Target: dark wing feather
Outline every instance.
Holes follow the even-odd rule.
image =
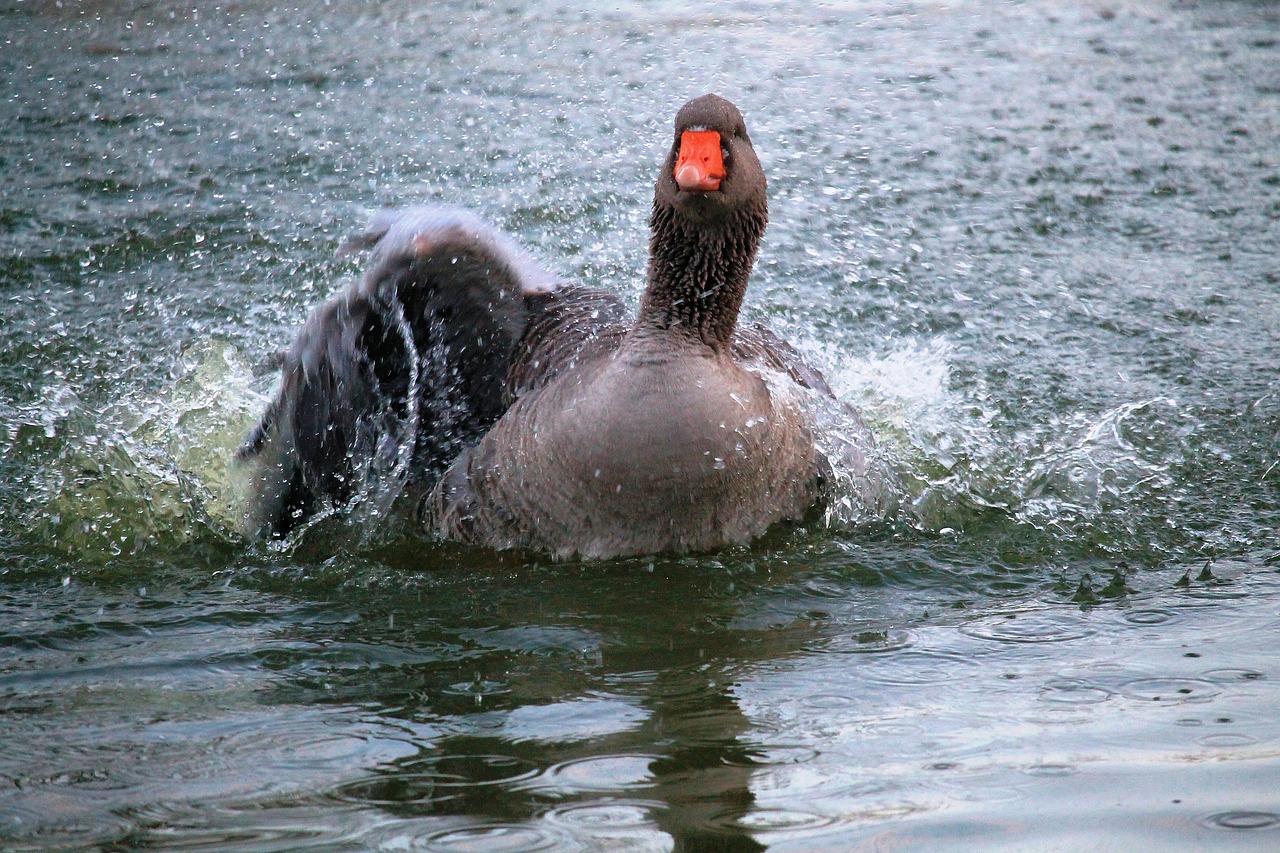
[[[462,448],[476,439],[505,411],[507,380],[512,358],[531,321],[545,322],[544,302],[553,301],[555,281],[498,232],[466,212],[439,208],[419,208],[379,216],[355,245],[375,248],[370,268],[365,278],[314,311],[284,359],[280,390],[237,455],[255,464],[255,505],[251,526],[259,533],[283,534],[320,506],[342,504],[377,479],[379,488],[430,487]]]

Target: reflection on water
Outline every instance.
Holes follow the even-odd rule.
[[[38,628],[18,607],[5,612],[14,660],[3,679],[8,734],[5,833],[31,847],[116,839],[133,846],[243,842],[254,849],[425,847],[432,849],[669,849],[673,837],[687,849],[840,849],[858,839],[964,838],[961,826],[986,827],[971,837],[1072,841],[1067,804],[1107,820],[1112,799],[1123,796],[1125,820],[1139,820],[1173,846],[1188,844],[1204,826],[1267,825],[1279,729],[1271,648],[1245,648],[1249,639],[1280,629],[1275,613],[1260,627],[1256,608],[1212,604],[1193,590],[1171,595],[1171,572],[1152,573],[1124,605],[1082,609],[1070,602],[1015,599],[942,618],[895,614],[885,590],[849,583],[856,596],[783,626],[744,626],[797,589],[806,571],[764,573],[744,561],[710,570],[685,561],[646,566],[515,568],[499,576],[461,568],[421,580],[419,595],[392,586],[371,590],[322,578],[292,581],[293,595],[279,594],[258,567],[231,584],[207,584],[176,601],[160,590],[54,588],[46,597]],[[1232,582],[1244,597],[1274,601],[1280,589],[1274,572]],[[1158,601],[1179,632],[1129,617]],[[1029,808],[1038,818],[1034,828],[1019,823]],[[888,644],[872,625],[892,625]]]
[[[0,105],[0,743],[0,846],[6,849],[429,850],[769,850],[1080,848],[1269,849],[1280,831],[1276,645],[1280,632],[1277,246],[1280,242],[1280,15],[1259,3],[949,5],[827,4],[821,13],[730,3],[702,13],[664,2],[589,13],[563,6],[327,2],[196,7],[150,4],[0,2],[4,96]],[[712,555],[565,565],[436,545],[355,512],[325,517],[279,547],[249,547],[236,534],[242,484],[227,460],[270,389],[273,360],[310,307],[359,272],[333,251],[375,208],[433,201],[464,203],[510,232],[566,276],[637,296],[651,183],[674,105],[712,88],[742,105],[770,180],[772,218],[746,311],[785,333],[867,417],[904,486],[903,512],[881,525],[835,513],[823,529],[777,531],[755,547]]]

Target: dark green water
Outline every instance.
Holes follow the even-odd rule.
[[[828,4],[798,11],[773,4],[617,4],[602,12],[561,3],[102,3],[2,1],[0,31],[0,848],[7,850],[424,850],[1275,849],[1280,839],[1280,8],[1266,2]],[[468,206],[507,230],[567,278],[639,294],[651,184],[679,104],[713,89],[742,107],[770,181],[771,220],[746,311],[786,334],[869,416],[909,487],[903,514],[888,524],[781,532],[752,548],[708,556],[575,565],[465,551],[380,531],[366,519],[331,518],[279,548],[245,543],[235,534],[237,482],[227,458],[270,390],[272,353],[286,345],[311,306],[359,274],[358,260],[333,253],[378,207],[442,201]]]

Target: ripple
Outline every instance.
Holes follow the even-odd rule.
[[[414,762],[409,766],[374,777],[349,782],[335,789],[330,796],[341,801],[365,804],[387,805],[442,802],[462,795],[463,789],[516,783],[538,776],[538,769],[532,762],[511,756],[479,754],[441,756]]]
[[[128,849],[161,849],[170,851],[251,850],[286,850],[298,853],[331,849],[333,825],[318,813],[303,809],[301,814],[283,815],[253,808],[224,808],[201,804],[197,806],[165,806],[142,809],[133,814],[135,825],[128,839]]]
[[[1088,671],[1108,675],[1120,675],[1127,671],[1126,666],[1113,662],[1103,661],[1088,665]]]
[[[653,811],[663,808],[661,804],[635,800],[600,803],[574,804],[553,809],[545,815],[549,821],[573,828],[597,832],[650,827],[653,823],[651,816]]]
[[[179,791],[197,789],[207,796],[215,792],[225,795],[264,796],[291,790],[300,778],[335,769],[370,766],[396,752],[393,744],[366,731],[342,731],[323,726],[310,716],[272,720],[256,716],[212,723],[201,720],[151,723],[143,733],[123,735],[138,740],[112,740],[119,735],[113,732],[93,744],[66,742],[62,747],[63,762],[79,756],[78,764],[40,782],[44,784],[125,796],[132,792],[155,789],[176,797]]]
[[[1079,623],[1076,619],[1067,620],[1063,617],[1051,614],[1035,614],[969,624],[960,628],[961,633],[974,638],[1005,643],[1028,644],[1050,643],[1074,641],[1093,635],[1095,630]]]
[[[1021,719],[1027,723],[1038,726],[1079,726],[1093,719],[1094,709],[1089,704],[1049,704],[1042,708],[1038,708],[1029,713],[1023,715]]]
[[[796,809],[771,808],[753,810],[733,821],[735,826],[755,831],[768,831],[806,829],[811,829],[829,825],[835,820],[831,817]]]
[[[859,709],[864,705],[863,700],[842,694],[818,693],[803,697],[800,701],[801,706],[808,710],[823,711],[841,711],[849,709]]]
[[[714,691],[715,687],[710,687],[706,682],[700,679],[664,679],[646,687],[646,694],[656,699],[682,699],[694,696],[703,695]]]
[[[1006,774],[987,771],[969,772],[962,771],[957,773],[941,775],[933,782],[951,798],[962,802],[987,803],[1009,802],[1024,798],[1026,794],[1022,789],[1010,785]]]
[[[847,637],[841,638],[830,645],[827,650],[839,653],[870,654],[898,651],[914,645],[917,641],[916,635],[907,629],[886,629],[888,630],[865,631],[859,632]]]
[[[208,742],[223,759],[234,766],[245,766],[313,770],[326,766],[368,766],[384,754],[388,741],[367,730],[338,730],[309,715],[299,717],[237,719],[213,726],[211,731],[180,726],[173,731],[163,733],[170,744],[178,741],[202,757]],[[166,778],[166,772],[172,770],[172,763],[153,762],[160,781]]]
[[[895,721],[873,722],[863,728],[864,734],[886,737],[911,737],[924,734],[924,727],[913,723]]]
[[[1218,687],[1209,681],[1197,679],[1169,678],[1144,678],[1130,681],[1120,685],[1120,692],[1127,697],[1138,700],[1168,703],[1176,703],[1201,700],[1218,695],[1220,691]]]
[[[1205,747],[1224,748],[1241,747],[1258,743],[1258,738],[1249,735],[1237,733],[1219,733],[1205,736],[1197,739],[1197,743]]]
[[[1231,587],[1213,586],[1215,587],[1195,587],[1183,591],[1183,595],[1189,598],[1212,601],[1229,600],[1240,600],[1248,598],[1250,594],[1247,590]]]
[[[1105,701],[1113,695],[1111,691],[1083,681],[1073,680],[1051,682],[1043,688],[1039,698],[1043,701],[1061,704],[1078,705],[1097,704]]]
[[[444,786],[439,775],[428,773],[404,773],[371,780],[362,780],[345,784],[335,789],[331,795],[334,799],[346,802],[373,805],[392,805],[412,803],[427,803],[440,802],[461,796],[461,792],[456,789],[457,779],[452,790],[440,791]]]
[[[28,789],[34,788],[57,791],[63,794],[74,794],[78,796],[80,791],[93,792],[126,791],[132,787],[132,780],[121,777],[110,769],[102,767],[78,767],[36,777],[23,777],[18,787]],[[96,756],[96,763],[111,762],[110,756]],[[90,752],[83,756],[86,761],[95,758]]]
[[[1266,678],[1265,674],[1256,670],[1241,668],[1220,668],[1201,672],[1201,677],[1216,683],[1226,683],[1256,681],[1262,680]]]
[[[561,847],[566,840],[547,828],[514,824],[496,823],[443,831],[431,834],[422,839],[428,849],[442,851],[458,851],[462,853],[529,853]]]
[[[890,685],[913,686],[946,683],[956,678],[959,670],[975,667],[976,661],[970,657],[955,653],[930,650],[908,650],[901,653],[874,658],[875,663],[860,670],[868,680]]]
[[[620,791],[651,785],[655,777],[649,767],[656,760],[654,756],[641,754],[614,754],[577,759],[561,763],[550,768],[538,782],[553,785],[557,790],[569,792]]]
[[[370,751],[369,738],[356,733],[326,732],[310,732],[279,746],[279,757],[276,762],[279,767],[312,769],[325,764],[348,766]]]
[[[1262,830],[1273,829],[1280,825],[1280,814],[1268,812],[1240,810],[1217,813],[1203,819],[1202,824],[1209,827],[1236,830]]]
[[[1172,620],[1175,615],[1170,611],[1161,609],[1130,610],[1123,615],[1124,620],[1133,624],[1143,626],[1148,626],[1162,624]]]
[[[1064,777],[1076,774],[1078,770],[1075,766],[1067,764],[1049,763],[1031,765],[1023,769],[1023,772],[1032,776],[1044,778],[1057,778]]]
[[[810,747],[795,745],[776,744],[765,747],[759,752],[753,755],[752,765],[757,766],[777,766],[794,765],[809,762],[818,756],[818,751]]]
[[[56,849],[90,849],[126,837],[132,828],[132,821],[126,816],[109,814],[102,810],[94,797],[49,796],[40,791],[33,797],[6,797],[0,801],[0,838],[9,843],[31,840],[33,850]],[[14,848],[5,846],[0,849],[28,849],[16,843]]]
[[[509,693],[510,689],[507,685],[493,681],[475,680],[452,684],[444,688],[442,692],[449,695],[462,696],[474,696],[478,700],[488,696],[494,696]]]

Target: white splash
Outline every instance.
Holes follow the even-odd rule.
[[[54,389],[28,415],[39,416],[49,443],[29,482],[23,519],[30,531],[59,550],[87,560],[111,558],[158,546],[179,546],[208,535],[223,541],[236,541],[248,485],[232,463],[232,455],[266,401],[252,390],[251,372],[232,346],[217,342],[203,342],[183,355],[181,375],[158,395],[128,392],[101,412],[88,411],[73,392]]]

